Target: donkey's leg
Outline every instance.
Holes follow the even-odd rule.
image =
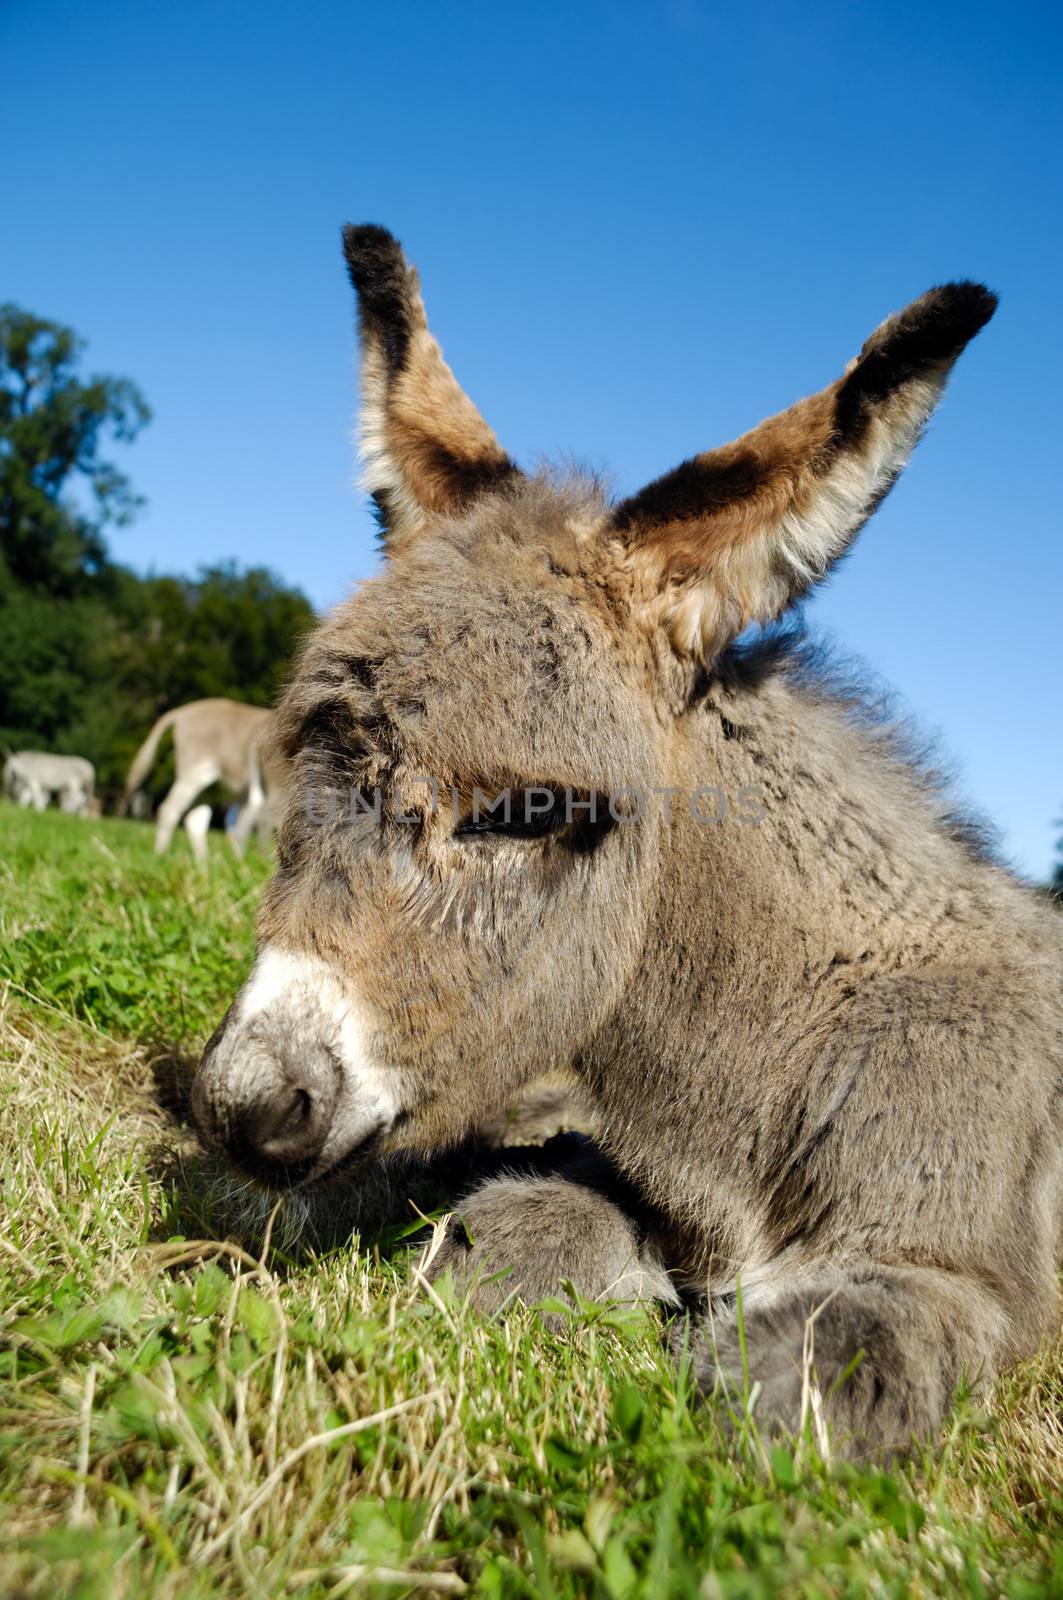
[[[198,795],[219,777],[219,770],[214,763],[200,765],[176,780],[158,810],[155,840],[155,853],[164,854],[169,846],[174,832],[185,812],[192,804]]]
[[[208,835],[212,818],[211,806],[204,804],[192,808],[184,815],[183,824],[191,845],[194,858],[199,865],[207,865],[209,861]]]
[[[274,834],[278,828],[283,808],[279,792],[275,790],[268,792],[263,791],[261,802],[257,807],[248,825],[248,837],[253,826],[258,848],[263,855],[268,854]]]
[[[57,791],[57,801],[59,808],[64,814],[84,816],[88,814],[88,796],[84,783],[78,779],[71,779]]]
[[[261,786],[252,783],[245,800],[240,809],[235,823],[229,833],[229,842],[237,856],[242,858],[248,840],[253,829],[258,830],[266,804],[266,796]]]
[[[870,1263],[810,1268],[796,1284],[754,1287],[744,1302],[741,1331],[736,1307],[709,1316],[695,1336],[695,1370],[703,1390],[720,1386],[729,1395],[741,1396],[746,1372],[750,1386],[760,1385],[753,1414],[763,1430],[798,1431],[810,1403],[820,1404],[837,1451],[852,1456],[901,1452],[937,1431],[960,1384],[979,1386],[991,1380],[1006,1339],[1006,1312],[982,1286],[957,1274],[930,1268],[882,1266]],[[743,1332],[747,1365],[744,1372],[742,1349]]]
[[[492,1311],[514,1296],[529,1304],[558,1293],[563,1282],[571,1282],[580,1297],[587,1300],[656,1301],[678,1306],[680,1299],[660,1260],[636,1220],[602,1192],[563,1176],[501,1177],[481,1185],[462,1204],[430,1269],[435,1278],[448,1267],[481,1309]]]

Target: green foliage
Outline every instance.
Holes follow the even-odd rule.
[[[278,689],[295,640],[308,630],[314,616],[304,596],[279,584],[265,569],[255,568],[240,574],[232,565],[207,568],[195,581],[170,576],[146,579],[137,596],[144,623],[137,634],[137,659],[127,663],[128,680],[142,683],[146,696],[161,709],[201,696],[228,695],[267,705]]]
[[[1050,1351],[999,1384],[989,1416],[960,1407],[934,1456],[889,1469],[824,1462],[807,1438],[769,1446],[746,1417],[702,1400],[665,1349],[652,1314],[555,1300],[562,1327],[546,1329],[532,1311],[486,1320],[444,1278],[428,1297],[408,1267],[417,1245],[387,1258],[355,1241],[325,1257],[297,1262],[235,1254],[209,1225],[182,1239],[201,1177],[183,1127],[160,1112],[151,1087],[162,1041],[192,1059],[248,968],[263,861],[234,866],[216,843],[209,874],[196,870],[183,841],[162,861],[151,855],[149,830],[135,824],[27,814],[0,804],[0,1176],[6,1211],[0,1274],[0,1592],[35,1597],[184,1600],[186,1596],[471,1595],[507,1600],[750,1600],[925,1596],[925,1600],[1063,1597],[1060,1350]]]
[[[308,600],[261,568],[208,567],[195,578],[156,576],[143,579],[109,561],[103,535],[107,524],[128,522],[142,503],[126,477],[100,453],[107,437],[128,444],[150,417],[147,405],[132,383],[112,377],[78,378],[83,343],[69,329],[8,305],[0,309],[0,748],[38,748],[84,755],[94,763],[104,797],[117,795],[132,755],[159,713],[190,700],[219,695],[262,705],[274,700],[298,640],[314,620]],[[167,774],[162,766],[152,788],[160,793]]]
[[[157,577],[129,580],[111,617],[112,629],[104,645],[106,687],[90,694],[77,728],[61,734],[62,748],[71,748],[76,733],[79,751],[96,762],[102,787],[118,790],[135,750],[158,715],[169,708],[202,698],[220,696],[266,706],[276,699],[298,642],[313,624],[313,611],[305,597],[259,567],[240,573],[232,565],[204,569],[197,578]],[[153,782],[156,794],[166,781],[161,768]]]
[[[77,368],[84,346],[71,329],[8,304],[0,309],[0,593],[21,587],[66,597],[92,588],[107,563],[101,530],[109,523],[128,523],[140,504],[126,476],[100,454],[107,433],[120,442],[131,442],[151,415],[143,396],[129,380],[109,377],[79,378]],[[72,493],[80,485],[86,492],[87,510]]]

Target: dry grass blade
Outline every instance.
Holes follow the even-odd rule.
[[[416,1407],[424,1406],[441,1397],[442,1391],[436,1390],[423,1395],[404,1400],[370,1415],[319,1433],[304,1441],[287,1455],[269,1475],[256,1493],[226,1528],[197,1553],[197,1564],[205,1564],[220,1552],[234,1534],[270,1496],[282,1479],[309,1454],[383,1423]]]

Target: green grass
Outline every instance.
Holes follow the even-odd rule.
[[[1063,1595],[1063,1362],[1058,1348],[1003,1381],[987,1411],[959,1408],[935,1456],[890,1473],[824,1463],[807,1442],[768,1451],[745,1421],[725,1429],[660,1349],[660,1330],[646,1314],[573,1306],[562,1333],[546,1330],[531,1311],[482,1322],[445,1285],[428,1290],[417,1270],[419,1247],[390,1258],[354,1242],[318,1259],[292,1262],[190,1237],[190,1218],[211,1216],[185,1127],[160,1106],[160,1087],[187,1069],[251,962],[254,902],[268,870],[260,859],[238,868],[216,846],[209,878],[194,869],[183,841],[160,863],[144,826],[23,814],[0,806],[0,1154],[4,1215],[0,1246],[0,1593],[23,1596],[427,1595],[651,1597]]]

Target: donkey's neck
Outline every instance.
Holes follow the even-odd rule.
[[[771,1125],[785,1143],[787,1118],[825,1043],[864,986],[886,974],[960,959],[982,940],[1002,897],[1014,892],[1000,872],[975,862],[943,821],[944,807],[923,776],[903,764],[884,738],[854,724],[841,705],[814,696],[781,673],[755,689],[714,684],[681,724],[674,743],[672,824],[665,830],[657,900],[637,975],[583,1063],[610,1147],[620,1163],[658,1197],[669,1196],[697,1233],[707,1170],[713,1173],[712,1214],[732,1219],[708,1252],[716,1261],[732,1252],[752,1260],[757,1246],[741,1229],[752,1225],[747,1187],[760,1131]],[[727,802],[720,822],[694,820],[688,798],[711,785]],[[703,792],[700,809],[707,818],[724,805]]]
[[[945,818],[947,806],[922,770],[901,758],[895,733],[858,715],[844,702],[820,696],[780,671],[756,689],[713,684],[679,726],[674,749],[675,782],[686,794],[711,784],[722,793],[723,820],[711,823],[714,796],[694,808],[680,803],[668,846],[670,887],[685,899],[691,871],[703,897],[700,928],[726,944],[742,929],[751,949],[784,961],[779,976],[788,982],[824,954],[830,959],[851,951],[892,967],[922,962],[951,937],[951,921],[971,903],[984,904],[984,876]]]

